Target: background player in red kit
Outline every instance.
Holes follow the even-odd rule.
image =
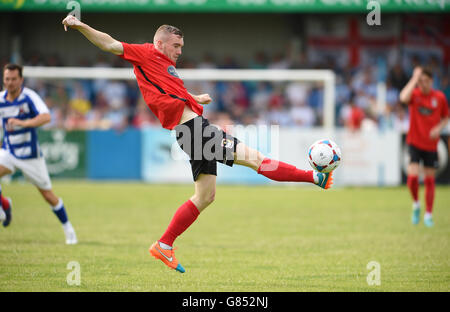
[[[433,226],[432,213],[435,191],[435,175],[438,162],[437,147],[440,133],[447,123],[449,114],[448,105],[445,95],[441,91],[432,89],[433,80],[431,71],[419,67],[414,70],[412,78],[400,93],[400,99],[403,103],[407,103],[409,107],[410,121],[410,126],[407,137],[407,142],[411,159],[408,168],[408,174],[407,183],[414,201],[413,205],[412,224],[418,224],[420,219],[420,207],[418,195],[419,181],[418,177],[419,173],[419,162],[423,161],[425,177],[424,181],[425,187],[426,211],[424,218],[425,225],[429,227]]]
[[[233,163],[249,167],[270,179],[278,181],[305,182],[313,183],[325,189],[331,187],[332,181],[331,173],[319,173],[311,170],[307,171],[298,169],[294,166],[278,161],[267,158],[259,152],[250,148],[243,143],[223,131],[209,125],[208,121],[202,117],[203,107],[199,104],[207,104],[211,102],[209,94],[193,95],[186,90],[183,82],[178,75],[175,66],[177,60],[180,56],[184,42],[182,32],[176,27],[165,25],[160,26],[154,35],[153,44],[130,44],[117,41],[107,34],[96,30],[81,22],[73,16],[69,15],[62,22],[66,30],[68,26],[81,32],[88,40],[101,49],[119,56],[133,64],[136,78],[142,94],[148,106],[160,121],[163,127],[170,130],[175,129],[180,147],[189,155],[195,187],[195,194],[177,209],[166,231],[159,240],[150,247],[150,253],[156,258],[161,260],[169,267],[183,273],[184,269],[175,258],[172,246],[175,239],[185,231],[197,218],[200,213],[214,201],[216,185],[217,165],[218,161],[232,167]],[[209,158],[201,153],[211,140],[218,146],[213,152],[219,152],[221,157]],[[198,148],[201,152],[200,158],[196,153]]]

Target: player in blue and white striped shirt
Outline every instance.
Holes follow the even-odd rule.
[[[54,194],[45,161],[39,146],[36,128],[50,122],[51,118],[47,107],[38,94],[32,90],[23,86],[22,66],[14,64],[7,64],[3,70],[3,82],[5,90],[0,92],[0,115],[3,132],[3,142],[0,151],[0,177],[9,174],[13,174],[15,170],[19,169],[27,179],[36,186],[62,224],[66,238],[66,244],[76,244],[77,240],[75,232],[69,220],[62,200]],[[11,200],[2,196],[0,187],[0,203],[4,214],[0,214],[0,218],[4,218],[3,226],[8,226],[11,220]]]

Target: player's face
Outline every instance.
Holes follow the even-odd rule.
[[[19,72],[18,70],[10,70],[6,69],[4,72],[3,83],[6,90],[10,93],[14,94],[20,91],[23,81],[23,77],[20,77]]]
[[[182,47],[184,46],[184,42],[182,37],[172,34],[171,34],[168,39],[164,42],[162,42],[162,52],[174,62],[176,62],[181,55],[182,53]]]
[[[419,78],[418,85],[422,92],[426,94],[427,93],[429,93],[432,87],[432,80],[428,75],[422,74]]]

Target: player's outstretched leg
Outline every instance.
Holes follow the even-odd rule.
[[[214,201],[216,180],[216,176],[209,174],[200,174],[195,182],[195,194],[187,201],[180,206],[175,213],[168,227],[165,232],[159,240],[151,245],[149,251],[152,256],[161,261],[170,268],[182,273],[186,272],[185,270],[175,257],[174,252],[173,244],[176,238],[180,236],[184,232],[191,226],[203,210]]]
[[[235,159],[234,163],[252,168],[254,170],[258,173],[272,180],[282,182],[306,182],[315,184],[322,188],[327,189],[333,185],[332,173],[321,173],[310,170],[305,170],[299,169],[292,165],[276,160],[268,158],[258,151],[250,148],[240,141],[236,148]]]
[[[0,188],[0,202],[1,208],[0,217],[0,221],[2,221],[2,226],[7,227],[10,223],[12,219],[12,202],[10,198],[7,198],[3,197],[2,192],[1,185]]]
[[[70,245],[77,244],[77,239],[75,231],[72,225],[68,219],[66,210],[63,203],[62,199],[57,197],[52,190],[45,190],[39,189],[42,195],[45,199],[51,206],[52,210],[58,219],[61,223],[65,234],[66,240],[66,244]]]

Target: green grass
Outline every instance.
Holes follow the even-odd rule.
[[[147,249],[164,231],[177,207],[192,195],[193,186],[169,185],[150,185],[138,183],[102,183],[54,181],[54,191],[64,199],[71,220],[77,231],[80,244],[73,246],[65,246],[62,229],[48,207],[31,184],[2,185],[4,194],[13,198],[14,220],[8,229],[0,228],[0,291],[306,291],[450,291],[450,187],[437,187],[435,206],[435,228],[425,228],[422,222],[416,227],[410,224],[411,203],[406,187],[392,188],[341,188],[323,191],[318,188],[273,186],[218,186],[215,202],[202,213],[192,227],[176,241],[177,251],[176,255],[187,271],[184,275],[168,269],[163,264],[149,256]],[[81,286],[70,286],[66,283],[67,265],[71,261],[78,261],[81,266]],[[366,279],[369,270],[365,267],[370,261],[378,261],[381,267],[381,286],[368,286]]]

